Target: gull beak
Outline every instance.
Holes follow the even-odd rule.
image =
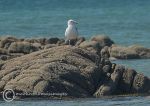
[[[72,21],[76,24],[78,24],[78,22],[74,21]]]

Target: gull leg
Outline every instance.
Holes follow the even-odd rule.
[[[65,44],[67,44],[67,40],[65,40]]]
[[[69,46],[70,44],[70,39],[69,41]]]

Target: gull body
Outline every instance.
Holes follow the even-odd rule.
[[[65,35],[65,39],[66,37],[65,42],[69,41],[69,45],[70,44],[70,40],[76,40],[78,36],[78,31],[76,26],[77,22],[73,20],[68,20],[68,27],[66,28]]]

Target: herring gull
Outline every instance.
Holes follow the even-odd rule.
[[[65,35],[65,39],[66,37],[65,42],[66,44],[69,40],[69,44],[70,46],[70,41],[73,40],[77,40],[78,35],[78,31],[76,26],[77,22],[71,19],[69,20],[68,21],[68,27],[66,28]]]

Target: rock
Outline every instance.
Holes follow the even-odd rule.
[[[76,44],[78,45],[72,46],[64,45],[64,40],[58,40],[56,44],[47,44],[53,42],[45,40],[48,40],[44,38],[40,39],[31,39],[33,40],[6,38],[9,43],[5,42],[1,43],[2,47],[0,50],[0,92],[6,89],[12,89],[16,92],[39,93],[66,93],[68,97],[93,97],[91,96],[100,97],[106,95],[116,95],[138,93],[150,93],[150,79],[142,74],[138,74],[135,70],[123,67],[125,66],[114,64],[109,59],[109,52],[112,57],[112,53],[117,52],[121,52],[120,58],[131,57],[125,54],[126,53],[136,54],[139,56],[148,56],[149,50],[141,47],[129,46],[128,48],[124,47],[124,48],[117,46],[113,45],[110,47],[106,46],[102,48],[98,41],[86,41],[82,38],[77,40],[78,42],[75,41],[73,45]],[[5,40],[1,39],[0,42]],[[116,57],[119,55],[116,53]],[[56,40],[55,38],[51,41]]]
[[[25,40],[24,38],[17,39],[19,40],[17,41],[21,42]]]
[[[77,40],[78,39],[70,39],[72,40],[67,40],[65,41],[65,45],[70,45],[74,46],[76,44]]]
[[[133,89],[131,89],[135,75],[136,75],[136,71],[132,69],[126,69],[123,73],[121,80],[120,80],[118,88],[119,88],[121,93],[132,93],[131,90]]]
[[[111,69],[111,66],[109,65],[105,65],[103,68],[103,72],[106,73],[110,73]]]
[[[109,59],[103,59],[104,61],[103,60],[104,63],[102,64],[112,66],[112,64]]]
[[[61,39],[56,43],[60,46],[65,45],[65,40],[63,39]]]
[[[48,86],[49,86],[49,82],[47,81],[39,81],[39,84],[38,82],[34,88],[33,94],[34,93],[42,93],[47,92]]]
[[[114,72],[111,74],[111,78],[113,82],[117,85],[118,81],[120,80],[125,69],[125,67],[121,65],[116,65]]]
[[[32,46],[39,49],[39,50],[42,49],[42,45],[39,43],[33,43]]]
[[[78,46],[83,42],[85,41],[85,38],[83,37],[79,37],[75,45]]]
[[[79,46],[79,47],[84,48],[85,48],[85,49],[90,47],[95,48],[97,48],[99,44],[98,42],[94,41],[86,41],[82,42]]]
[[[39,40],[37,39],[25,39],[24,42],[35,43],[39,43]]]
[[[26,42],[33,43],[38,43],[42,45],[52,44],[56,44],[59,40],[60,39],[55,37],[53,38],[46,38],[32,39],[25,39]]]
[[[32,38],[33,39],[24,39],[24,42],[28,42],[32,44],[33,43],[40,43],[41,45],[45,45],[46,38],[40,38],[36,39]]]
[[[40,45],[45,45],[46,38],[42,38],[38,39],[38,42],[36,42],[42,44]]]
[[[110,48],[110,56],[113,57],[117,58],[118,59],[133,59],[146,58],[150,58],[150,49],[139,46],[134,45],[132,46],[126,47],[114,45]]]
[[[10,57],[6,55],[0,55],[0,61],[3,60],[4,61],[8,59]]]
[[[92,36],[91,41],[95,41],[99,43],[101,47],[108,46],[110,46],[115,43],[107,36],[103,35],[98,35],[93,37]]]
[[[37,92],[42,93],[40,92],[47,93],[59,93],[63,92],[68,94],[68,96],[75,97],[88,97],[94,93],[100,78],[101,74],[101,72],[95,64],[94,62],[97,55],[88,51],[80,49],[75,47],[67,46],[57,46],[59,47],[55,47],[48,49],[42,50],[16,58],[9,60],[7,60],[4,64],[1,69],[0,77],[0,81],[4,81],[0,89],[2,90],[7,89],[12,89],[16,91],[17,92],[25,92],[32,93]]]
[[[136,45],[132,45],[130,46],[129,47],[129,48],[134,50],[139,56],[141,58],[150,58],[150,48],[146,48],[142,46]]]
[[[9,58],[6,59],[10,59],[22,56],[25,54],[23,53],[9,53]]]
[[[56,44],[59,40],[59,38],[55,38],[57,37],[53,38],[46,39],[45,44]]]
[[[11,43],[11,44],[8,49],[10,53],[24,53],[27,54],[38,50],[40,49],[36,47],[31,44],[32,43],[26,42],[15,42]]]
[[[59,45],[53,44],[48,44],[44,46],[44,49],[48,49],[53,47],[57,47]]]
[[[0,55],[4,54],[2,55],[4,55],[8,54],[8,50],[6,49],[0,48]]]
[[[1,39],[0,44],[0,48],[8,49],[10,44],[13,42],[15,42],[19,40],[13,37],[4,37],[2,38]]]
[[[21,53],[9,53],[7,54],[0,54],[0,62],[8,60],[14,58],[19,57],[25,55]]]
[[[100,86],[97,90],[94,95],[95,97],[99,97],[108,95],[112,95],[116,93],[118,89],[117,90],[118,84],[118,83],[122,75],[123,71],[122,68],[123,70],[123,66],[118,66],[120,65],[116,66],[116,68],[112,74],[111,73],[111,78],[106,82]]]
[[[101,57],[106,58],[104,59],[109,59],[110,55],[109,51],[109,47],[107,46],[105,46],[101,51]]]
[[[136,74],[134,78],[133,84],[132,87],[132,92],[136,93],[134,92],[138,93],[142,93],[147,92],[148,93],[149,92],[150,94],[150,79],[142,74]]]

